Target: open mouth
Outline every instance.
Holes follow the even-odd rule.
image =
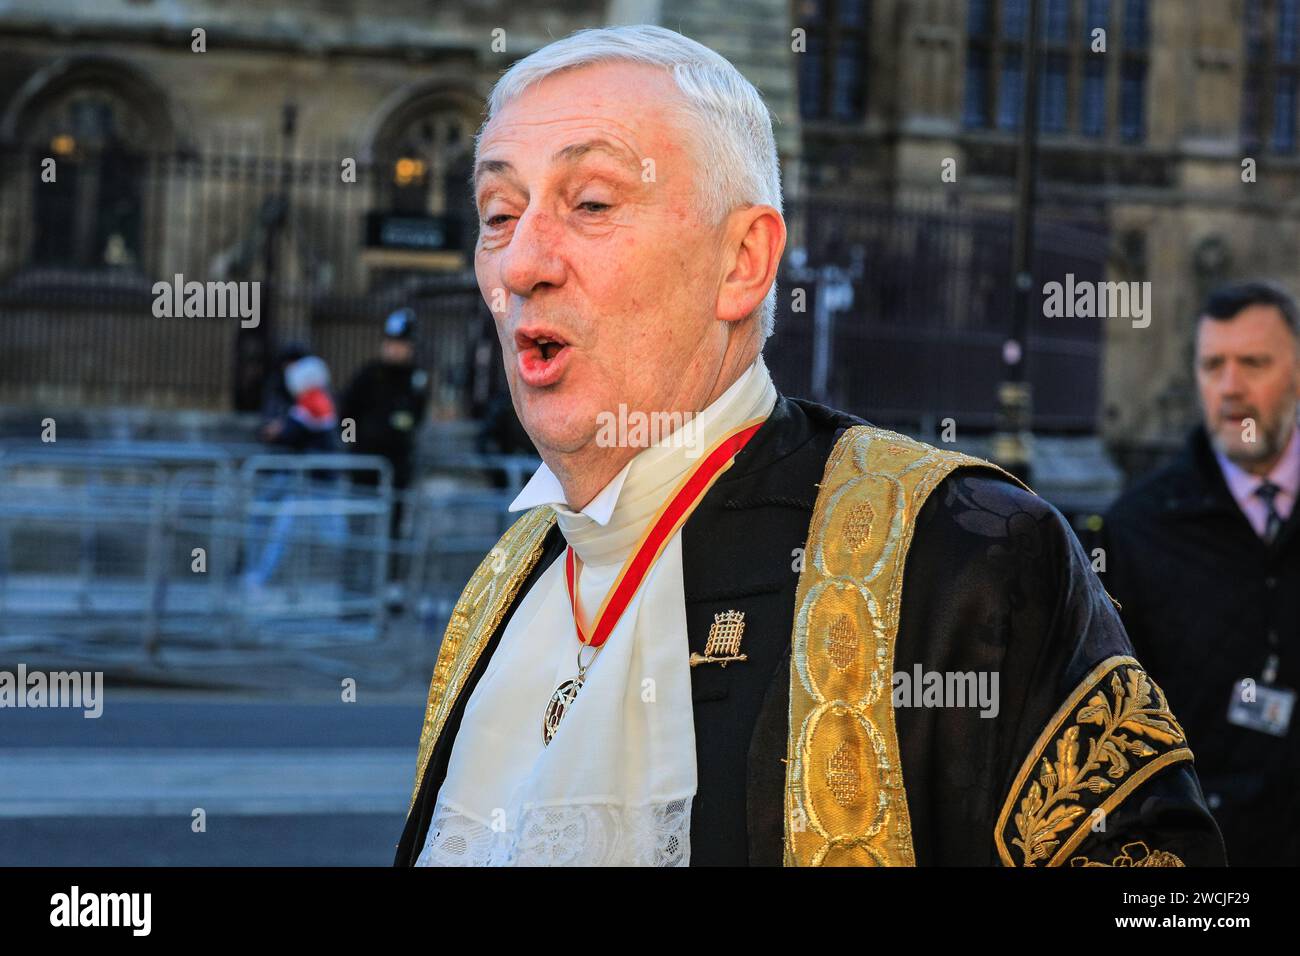
[[[520,371],[527,384],[537,386],[553,384],[559,377],[571,350],[568,343],[557,334],[549,330],[531,329],[516,332],[516,344]]]

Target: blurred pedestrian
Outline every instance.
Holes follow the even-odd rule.
[[[1230,865],[1300,864],[1300,741],[1294,711],[1300,673],[1300,515],[1295,505],[1300,485],[1300,441],[1297,437],[1297,404],[1300,399],[1300,316],[1295,301],[1281,288],[1261,281],[1231,285],[1212,293],[1197,320],[1195,370],[1203,422],[1190,432],[1184,451],[1170,465],[1135,485],[1115,503],[1104,521],[1107,590],[1122,604],[1122,618],[1137,652],[1166,693],[1194,747],[1196,767],[1210,807],[1220,824]]]
[[[340,547],[346,540],[346,526],[341,512],[331,512],[329,502],[339,496],[336,474],[328,469],[313,469],[308,473],[285,471],[267,473],[265,482],[257,489],[259,504],[278,502],[260,555],[243,577],[245,588],[253,593],[264,587],[272,577],[292,537],[305,519],[308,526],[317,528],[323,541]],[[337,451],[336,432],[338,421],[333,400],[329,392],[329,374],[327,365],[317,356],[307,355],[286,364],[283,373],[285,384],[293,403],[284,414],[264,423],[258,434],[262,441],[283,450],[299,453],[326,453]],[[297,503],[305,500],[319,502],[309,517],[295,513]],[[253,524],[266,526],[264,519]]]
[[[280,418],[287,413],[294,403],[285,380],[285,371],[289,365],[309,355],[310,351],[302,342],[291,342],[282,346],[277,353],[274,368],[264,381],[260,413],[265,423]]]
[[[323,360],[311,354],[286,363],[282,374],[292,403],[284,413],[265,422],[258,435],[267,444],[284,446],[296,451],[313,451],[328,452],[337,450],[336,432],[338,421],[333,399],[329,391],[329,371]]]
[[[355,422],[354,440],[348,445],[355,454],[383,456],[391,464],[394,501],[388,532],[393,543],[400,540],[404,498],[412,482],[417,433],[425,418],[429,391],[429,377],[425,369],[417,365],[414,338],[416,326],[414,310],[403,308],[388,315],[384,322],[379,357],[358,370],[340,401],[341,419]],[[376,486],[379,477],[376,472],[355,472],[354,484]],[[390,574],[396,577],[398,569],[398,552],[391,554]],[[393,602],[401,597],[393,594]]]

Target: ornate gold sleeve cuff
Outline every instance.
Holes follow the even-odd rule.
[[[1044,728],[1017,775],[995,826],[995,841],[1001,861],[1008,866],[1062,865],[1090,832],[1101,832],[1107,816],[1147,779],[1168,765],[1193,759],[1182,728],[1168,708],[1164,694],[1134,658],[1115,655],[1091,669]],[[1117,862],[1108,865],[1182,865],[1178,863]],[[1164,851],[1156,851],[1156,859],[1179,858]]]
[[[1109,863],[1094,861],[1086,856],[1076,856],[1070,859],[1070,866],[1103,867],[1185,867],[1184,862],[1176,855],[1171,852],[1162,850],[1151,851],[1144,841],[1136,841],[1124,845],[1120,854],[1112,859]]]

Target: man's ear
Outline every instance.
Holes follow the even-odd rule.
[[[724,233],[728,253],[723,260],[724,273],[719,289],[716,314],[720,321],[737,321],[747,318],[757,310],[775,280],[787,235],[786,226],[780,213],[770,205],[756,205],[745,209],[735,210],[729,217]]]

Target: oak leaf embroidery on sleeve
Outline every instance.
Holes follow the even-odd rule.
[[[1089,816],[1098,809],[1111,810],[1140,782],[1168,762],[1191,758],[1181,726],[1169,710],[1163,693],[1132,658],[1112,658],[1093,670],[1054,718],[1017,778],[998,825],[999,843],[1004,836],[1009,808],[1018,800],[1011,845],[1019,849],[1022,866],[1057,863],[1085,837]],[[1059,730],[1085,695],[1087,699],[1064,730]],[[1005,862],[1015,864],[1003,845],[999,847]]]
[[[1184,862],[1173,852],[1162,850],[1150,850],[1144,841],[1136,841],[1123,846],[1121,853],[1113,858],[1110,863],[1093,861],[1086,856],[1076,856],[1070,859],[1071,866],[1099,867],[1185,867]]]

